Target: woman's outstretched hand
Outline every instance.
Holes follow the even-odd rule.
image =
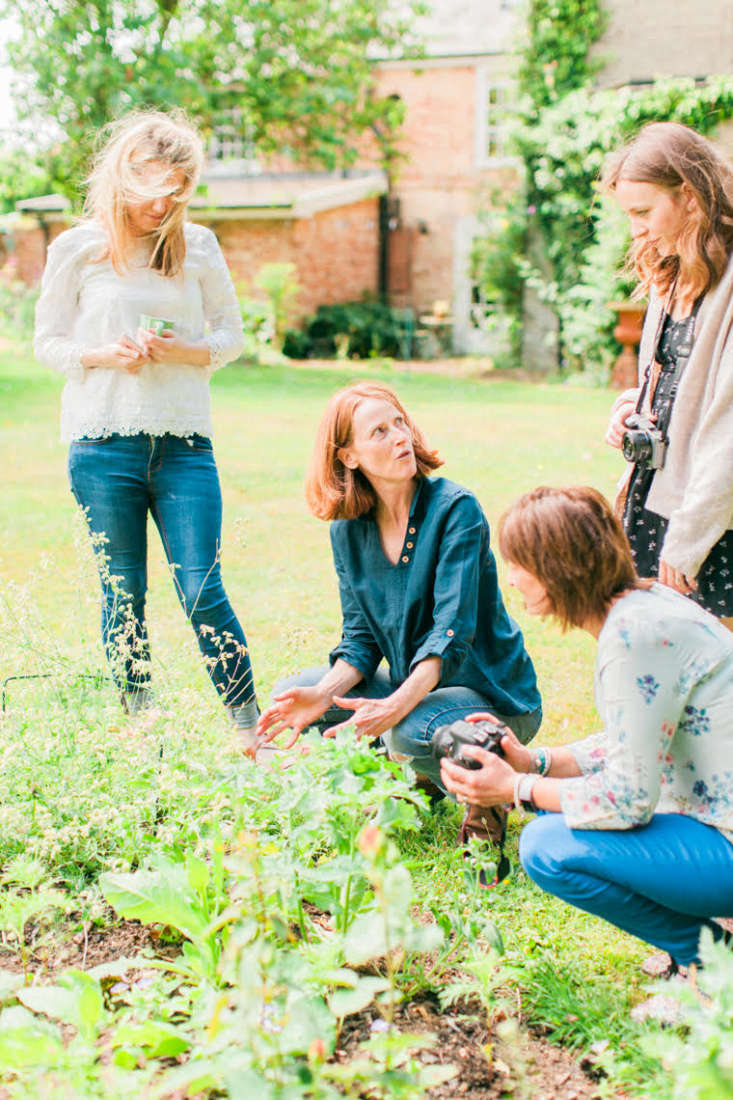
[[[330,705],[330,698],[325,699],[317,687],[293,687],[274,697],[274,701],[260,716],[257,726],[257,736],[267,742],[271,741],[286,729],[292,729],[292,735],[284,748],[290,748],[295,744],[301,732],[319,718]]]
[[[459,802],[482,807],[490,807],[512,802],[516,772],[510,764],[495,753],[489,752],[476,746],[467,745],[462,748],[463,754],[478,761],[481,766],[478,770],[467,769],[443,757],[441,763],[441,778],[447,789],[454,794]]]
[[[501,745],[505,758],[515,772],[530,773],[532,764],[532,755],[530,750],[520,742],[512,730],[489,712],[476,712],[466,717],[467,722],[475,722],[487,720],[503,726]]]
[[[404,716],[397,712],[393,703],[389,697],[382,699],[354,698],[334,696],[333,701],[337,706],[354,712],[347,720],[332,727],[325,732],[325,736],[333,736],[336,731],[351,725],[355,726],[357,738],[374,739],[391,727]]]

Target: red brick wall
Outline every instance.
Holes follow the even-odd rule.
[[[378,288],[378,199],[370,198],[335,209],[319,212],[307,218],[207,222],[216,233],[236,282],[244,294],[257,296],[261,294],[253,284],[263,264],[274,262],[294,262],[301,289],[297,306],[298,317],[312,314],[319,305],[360,299],[366,293],[375,294]]]
[[[477,81],[476,65],[458,60],[454,65],[427,67],[422,70],[382,67],[375,76],[379,95],[398,95],[405,106],[405,119],[399,148],[404,157],[398,164],[392,193],[400,202],[402,224],[411,234],[411,290],[391,295],[394,304],[410,304],[419,311],[428,309],[436,299],[452,300],[454,285],[454,252],[456,225],[461,218],[472,215],[487,205],[487,195],[494,190],[505,192],[516,186],[516,171],[510,166],[478,167],[475,160]],[[376,163],[376,151],[373,145],[364,163]]]

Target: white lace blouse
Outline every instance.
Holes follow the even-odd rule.
[[[232,281],[215,235],[207,228],[189,223],[185,224],[186,256],[181,274],[168,278],[146,266],[148,257],[143,247],[132,259],[128,272],[119,276],[108,261],[94,262],[104,246],[104,230],[95,222],[86,222],[64,232],[50,245],[36,312],[34,351],[39,361],[67,377],[62,396],[61,437],[64,441],[118,434],[212,435],[209,382],[212,372],[234,359],[243,349],[241,317]],[[176,333],[186,342],[206,341],[210,350],[210,364],[204,367],[187,364],[146,364],[136,375],[105,367],[85,368],[79,359],[85,349],[117,342],[124,333],[135,338],[141,313],[172,320]]]

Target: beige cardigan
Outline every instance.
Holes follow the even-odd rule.
[[[709,552],[725,531],[733,527],[733,318],[733,257],[720,283],[704,297],[698,314],[692,353],[679,383],[668,430],[669,444],[663,468],[655,473],[646,503],[648,509],[667,518],[669,525],[660,555],[669,565],[690,577],[696,575]],[[653,355],[653,345],[664,303],[663,299],[652,295],[645,319],[639,351],[639,377],[641,386],[644,370]],[[616,402],[637,398],[639,389],[625,391]]]

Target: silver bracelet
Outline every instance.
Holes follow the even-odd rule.
[[[525,812],[534,812],[536,808],[532,799],[532,793],[535,785],[540,777],[536,775],[517,773],[514,783],[513,796],[514,805],[517,811],[521,814]]]

